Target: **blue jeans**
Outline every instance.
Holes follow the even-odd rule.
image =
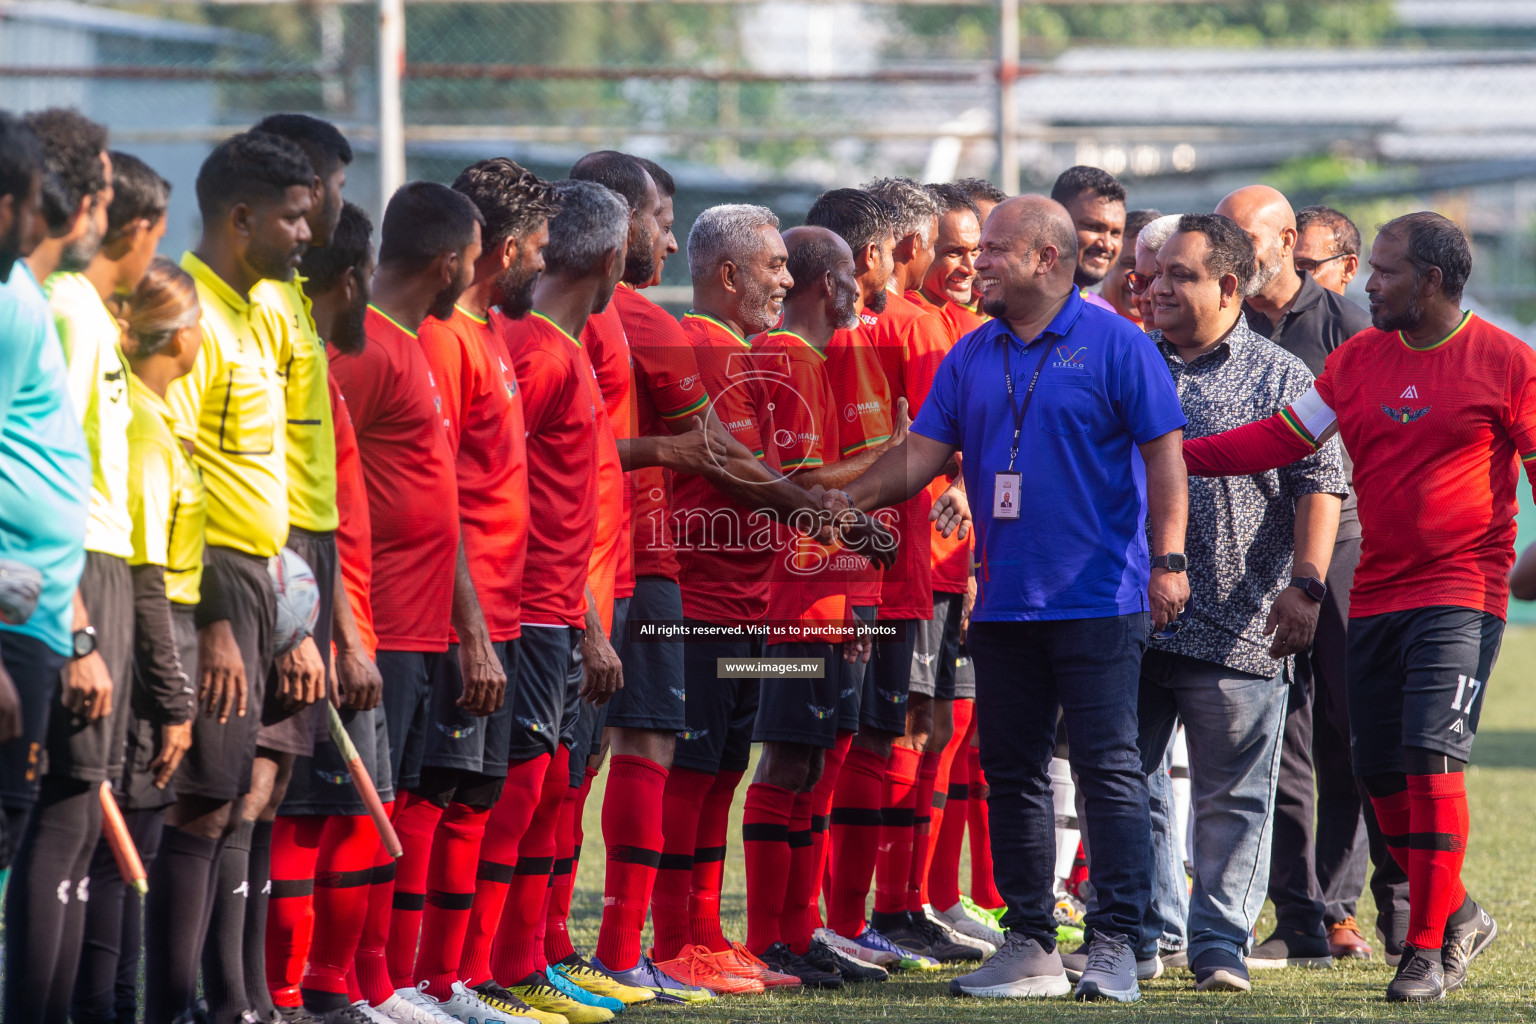
[[[1069,736],[1070,760],[1085,807],[1084,834],[1093,853],[1094,904],[1086,921],[1095,934],[1136,944],[1148,902],[1150,826],[1146,782],[1137,743],[1136,698],[1141,659],[1149,629],[1146,612],[1114,617],[1030,622],[972,622],[967,642],[976,667],[976,709],[982,764],[989,783],[990,832],[996,885],[1008,905],[1002,924],[1053,949],[1056,930],[1053,918],[1054,807],[1047,769],[1055,747],[1058,705]]]
[[[1191,963],[1206,949],[1219,948],[1243,957],[1250,949],[1253,928],[1266,898],[1273,836],[1275,798],[1288,689],[1284,676],[1266,677],[1239,672],[1211,662],[1153,650],[1143,660],[1139,702],[1140,740],[1145,770],[1161,769],[1176,720],[1184,723],[1188,748],[1195,822],[1194,885],[1189,905],[1188,950]],[[1147,956],[1166,926],[1148,914],[1139,946]]]
[[[1170,735],[1162,760],[1148,775],[1150,817],[1152,825],[1152,884],[1148,921],[1152,926],[1150,935],[1144,933],[1137,957],[1148,960],[1155,952],[1184,950],[1187,944],[1186,925],[1189,908],[1189,889],[1185,869],[1185,850],[1177,843],[1180,833],[1172,819],[1174,808],[1170,772],[1173,746]]]

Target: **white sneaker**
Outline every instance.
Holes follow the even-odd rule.
[[[393,1024],[392,1019],[373,1007],[364,999],[351,1004],[354,1010],[371,1024]]]
[[[891,967],[899,963],[901,958],[895,954],[868,948],[855,941],[842,936],[830,928],[815,929],[814,936],[833,950],[866,963],[885,968]]]
[[[449,1024],[458,1020],[447,1012],[443,1004],[425,992],[425,983],[419,986],[400,988],[380,1009],[384,1009],[396,1005],[407,1007],[414,1016],[395,1018],[413,1024]]]
[[[984,915],[973,915],[962,900],[946,910],[938,911],[928,908],[929,915],[960,935],[985,942],[992,946],[994,952],[1005,942],[1005,934],[992,922],[983,920]]]
[[[465,1024],[513,1024],[513,1016],[500,1010],[483,1000],[460,981],[454,981],[450,998],[440,1004],[442,1011]]]
[[[941,930],[951,942],[979,950],[985,958],[997,952],[998,944],[988,939],[970,934],[961,930],[939,915],[931,905],[925,904],[923,908],[926,918]]]

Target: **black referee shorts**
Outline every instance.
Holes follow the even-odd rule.
[[[177,798],[177,780],[181,777],[180,769],[163,791],[154,785],[155,775],[150,766],[161,751],[162,730],[148,707],[131,707],[126,743],[124,772],[115,786],[122,809],[151,810],[171,805]],[[172,630],[182,669],[194,687],[197,681],[198,645],[194,606],[174,603],[170,604]],[[194,718],[201,714],[201,708],[193,707]]]
[[[286,545],[308,564],[317,582],[319,601],[318,617],[312,636],[326,669],[326,693],[332,689],[330,657],[334,608],[334,587],[338,558],[334,532],[317,532],[291,526]],[[281,698],[274,668],[261,709],[261,726],[257,734],[257,746],[283,753],[307,755],[313,751],[316,733],[326,728],[326,713],[321,703],[299,708],[289,707]]]
[[[124,558],[87,550],[79,590],[97,637],[97,652],[105,663],[113,686],[111,715],[91,722],[56,703],[48,720],[47,775],[92,783],[121,778],[131,703],[134,629],[132,572]]]

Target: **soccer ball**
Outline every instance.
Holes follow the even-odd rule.
[[[318,621],[319,609],[319,587],[313,571],[300,555],[284,547],[279,553],[268,559],[268,570],[276,597],[277,614],[272,646],[273,656],[286,654],[311,635]]]

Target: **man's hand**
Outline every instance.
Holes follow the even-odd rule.
[[[105,663],[99,653],[94,652],[84,657],[72,660],[65,665],[62,701],[71,712],[84,718],[88,721],[97,721],[111,715],[113,700],[113,685]]]
[[[962,611],[959,633],[960,644],[964,644],[967,638],[968,630],[977,595],[977,580],[975,576],[969,576],[967,583],[967,588],[963,598]]]
[[[466,642],[461,638],[459,649],[460,662],[463,679],[463,693],[456,704],[478,717],[489,716],[499,709],[504,701],[507,681],[503,666],[489,642]]]
[[[21,736],[23,728],[22,711],[18,692],[11,677],[5,669],[3,663],[0,663],[0,743],[8,742]]]
[[[893,424],[892,435],[878,446],[875,450],[882,453],[899,446],[907,439],[909,428],[912,422],[909,414],[907,401],[904,397],[898,399]]]
[[[888,568],[895,563],[899,544],[896,538],[889,529],[874,517],[855,509],[846,509],[835,514],[834,522],[840,542],[848,549],[862,555],[883,568]]]
[[[600,629],[587,629],[582,642],[584,680],[581,697],[596,706],[604,705],[623,685],[622,663],[608,639]]]
[[[285,706],[292,708],[307,707],[326,697],[325,686],[326,681],[325,664],[312,637],[305,637],[301,643],[277,658],[276,665],[278,674],[279,696]]]
[[[1311,646],[1322,605],[1310,597],[1299,588],[1287,586],[1272,604],[1263,633],[1267,636],[1275,634],[1268,653],[1274,658],[1281,658],[1304,652]]]
[[[154,785],[161,790],[166,788],[192,744],[192,725],[190,721],[175,725],[165,725],[161,727],[161,751],[152,761],[149,767],[154,776]]]
[[[360,648],[343,653],[338,652],[335,664],[340,701],[339,707],[363,711],[378,707],[382,698],[382,678],[375,664]]]
[[[220,725],[226,723],[232,709],[239,718],[247,713],[248,688],[243,659],[228,620],[221,620],[200,628],[198,662],[200,677],[198,699],[210,717],[217,716]]]
[[[670,442],[664,450],[666,467],[676,472],[692,474],[704,474],[720,469],[724,465],[730,451],[725,438],[705,424],[702,418],[696,416],[691,419],[691,430],[671,436]]]
[[[930,521],[934,523],[935,528],[943,537],[947,538],[958,533],[959,538],[963,539],[969,536],[973,525],[967,498],[964,491],[960,488],[951,485],[935,502],[929,514]]]
[[[1154,631],[1162,629],[1175,619],[1188,602],[1190,591],[1186,574],[1171,572],[1165,569],[1153,568],[1148,587],[1149,607],[1151,611]]]

